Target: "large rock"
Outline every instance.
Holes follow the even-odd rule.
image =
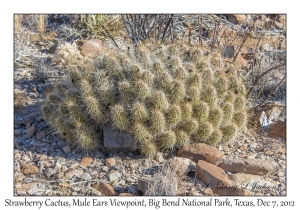
[[[92,39],[88,41],[81,46],[80,51],[81,54],[86,57],[92,56],[99,53],[104,47],[104,46],[99,40],[95,39]]]
[[[285,139],[286,139],[286,122],[280,121],[278,121],[275,123],[271,126],[270,125],[269,136],[274,137],[281,137]]]
[[[196,144],[185,145],[182,149],[181,148],[177,154],[177,156],[187,158],[197,163],[200,160],[202,160],[213,164],[217,166],[220,164],[223,158],[223,154],[216,148],[212,146],[202,143],[194,143]]]
[[[224,170],[214,165],[204,161],[200,160],[199,160],[196,166],[196,173],[199,179],[200,179],[206,184],[210,187],[214,187],[222,185],[227,186],[230,184],[230,181]]]
[[[275,189],[278,187],[278,183],[274,181],[269,178],[263,179],[261,176],[249,174],[239,173],[235,174],[234,174],[229,177],[232,181],[232,185],[238,186],[241,188],[246,189],[252,191],[261,191],[271,189]]]
[[[221,165],[218,167],[220,167],[227,172],[236,173],[245,173],[259,175],[264,175],[273,173],[278,167],[278,164],[272,160],[252,159],[228,159],[223,161]]]
[[[107,152],[123,152],[134,151],[136,150],[134,136],[131,134],[127,132],[113,129],[106,126],[103,128],[104,138],[104,146]]]

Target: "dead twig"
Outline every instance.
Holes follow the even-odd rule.
[[[259,107],[263,105],[270,97],[280,85],[281,85],[284,80],[285,80],[286,76],[285,75],[282,79],[273,89],[268,95],[257,107]]]
[[[106,31],[107,35],[113,42],[115,46],[119,49],[121,49],[119,47],[113,38],[108,31],[101,23],[98,19],[96,19],[100,26]]]
[[[252,91],[254,87],[263,76],[265,76],[265,75],[273,70],[274,70],[280,67],[285,65],[285,63],[281,63],[283,64],[280,64],[267,70],[262,74],[257,76],[255,80],[252,85],[247,94],[247,97],[249,97],[249,96]]]

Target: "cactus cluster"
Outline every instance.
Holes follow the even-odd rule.
[[[62,136],[71,142],[77,144],[86,149],[95,149],[99,143],[98,127],[105,124],[134,134],[137,143],[142,153],[149,157],[154,156],[158,150],[174,149],[190,142],[204,142],[210,144],[225,143],[235,139],[238,133],[242,131],[246,124],[247,120],[245,89],[242,79],[238,76],[234,67],[224,64],[220,54],[211,52],[204,47],[194,46],[182,43],[163,45],[156,45],[147,43],[127,50],[107,50],[81,66],[74,66],[71,70],[67,80],[56,85],[54,91],[48,98],[41,109],[47,122]]]

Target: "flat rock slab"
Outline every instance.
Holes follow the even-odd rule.
[[[273,173],[279,166],[276,162],[272,160],[254,159],[225,159],[219,167],[223,169],[224,171],[234,173],[245,173],[257,175],[265,175]]]
[[[185,145],[182,149],[181,148],[177,154],[177,156],[187,158],[195,162],[196,163],[200,160],[202,160],[208,162],[217,166],[220,164],[223,158],[223,155],[221,151],[214,147],[203,143],[194,143],[196,144]]]
[[[123,152],[136,151],[134,136],[131,134],[127,132],[122,131],[113,129],[106,126],[103,128],[104,138],[104,146],[107,152]]]
[[[223,169],[216,166],[210,163],[200,160],[199,160],[196,166],[196,173],[199,179],[200,179],[209,187],[210,187],[223,186],[221,185],[228,186],[230,183],[230,181],[227,175]]]
[[[229,177],[232,181],[232,184],[230,185],[234,185],[240,188],[246,189],[252,191],[261,191],[261,192],[265,190],[277,188],[278,187],[278,183],[269,178],[263,179],[261,176],[249,174],[239,173],[235,174],[234,174]]]

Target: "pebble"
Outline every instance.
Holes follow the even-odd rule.
[[[112,172],[108,174],[108,178],[110,182],[112,182],[118,180],[121,176],[121,174],[117,171],[112,171]]]
[[[71,153],[71,150],[69,146],[67,145],[63,147],[63,151],[66,153]]]
[[[88,181],[92,180],[92,178],[90,174],[88,173],[83,173],[83,175],[81,177],[84,179],[82,180]]]

